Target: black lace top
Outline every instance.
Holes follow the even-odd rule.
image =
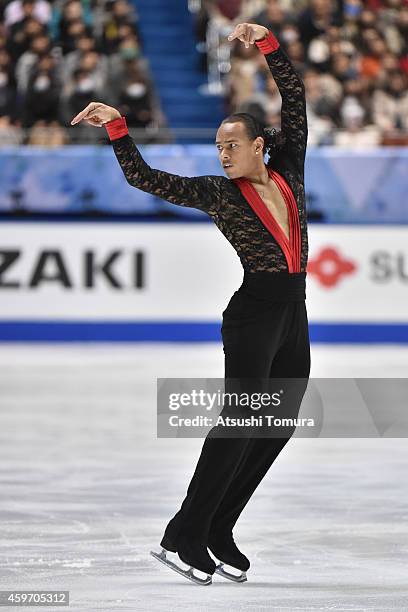
[[[177,205],[197,208],[208,214],[236,251],[244,269],[249,272],[266,271],[273,272],[288,271],[288,265],[284,253],[275,238],[262,222],[252,208],[236,183],[224,176],[212,175],[193,177],[185,177],[152,168],[145,162],[129,134],[112,141],[114,152],[129,184]],[[280,92],[282,100],[281,117],[281,129],[286,138],[286,142],[269,166],[283,177],[293,192],[299,217],[300,233],[300,272],[306,271],[308,252],[308,243],[304,183],[304,165],[307,140],[307,122],[304,85],[284,51],[279,47],[274,51],[265,55],[266,60]]]

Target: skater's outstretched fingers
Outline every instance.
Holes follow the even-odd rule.
[[[92,102],[91,102],[79,113],[71,120],[71,125],[78,123],[83,119],[89,115],[90,113],[101,105],[100,103]]]
[[[268,33],[268,29],[263,26],[257,24],[245,23],[239,23],[235,28],[233,32],[228,36],[228,40],[231,41],[237,38],[241,41],[245,43],[246,48],[248,48],[250,44],[254,44],[255,41],[264,38]]]
[[[228,40],[231,41],[237,38],[242,42],[246,43],[246,28],[247,24],[246,23],[242,23],[237,25],[232,33],[228,36]],[[247,43],[246,46],[248,46]]]
[[[121,116],[118,110],[105,104],[97,102],[92,102],[79,113],[71,120],[71,125],[74,125],[83,120],[89,124],[101,127],[105,123]]]

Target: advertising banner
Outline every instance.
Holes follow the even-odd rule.
[[[84,327],[94,324],[110,326],[113,340],[115,324],[137,325],[141,330],[144,324],[155,327],[153,337],[165,339],[171,325],[176,338],[189,339],[189,331],[202,325],[204,339],[219,339],[221,315],[234,291],[238,289],[242,281],[243,271],[236,252],[213,224],[169,223],[38,223],[9,222],[0,225],[0,324],[2,339],[13,339],[18,326],[58,325],[79,324]],[[311,325],[361,327],[371,325],[396,329],[404,336],[408,321],[408,262],[407,229],[396,226],[345,226],[311,225],[309,231],[309,259],[307,281],[307,309]],[[200,334],[195,332],[191,339],[200,339]]]

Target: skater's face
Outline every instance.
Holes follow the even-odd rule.
[[[265,140],[259,136],[252,141],[248,136],[245,124],[242,121],[222,123],[217,131],[216,140],[216,145],[220,162],[227,176],[231,179],[250,176],[259,168],[259,164],[264,164],[262,149]]]

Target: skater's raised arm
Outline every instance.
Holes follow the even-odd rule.
[[[125,118],[120,115],[119,111],[102,103],[92,102],[71,121],[72,126],[83,120],[94,126],[106,128],[116,156],[128,183],[132,186],[152,194],[172,203],[183,206],[197,208],[211,215],[217,212],[222,203],[223,186],[228,179],[218,175],[190,177],[181,176],[152,168],[146,163],[128,132]]]
[[[229,36],[229,40],[237,38],[247,45],[255,43],[259,50],[263,53],[280,93],[282,99],[281,116],[281,129],[287,141],[285,149],[291,157],[298,168],[303,172],[308,132],[306,109],[305,88],[302,80],[286,54],[280,46],[279,42],[272,32],[261,25],[244,23],[237,25],[233,33]]]

